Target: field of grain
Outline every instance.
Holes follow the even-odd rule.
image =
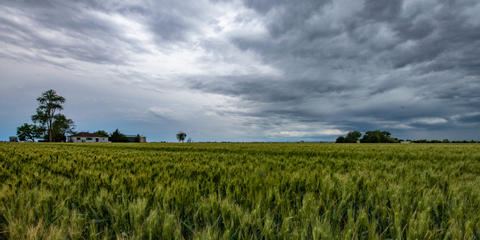
[[[262,143],[122,144],[79,144],[5,143],[0,145],[0,239],[320,239],[480,239],[480,144],[332,144]]]

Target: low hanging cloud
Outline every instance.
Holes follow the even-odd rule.
[[[78,127],[86,131],[115,126],[134,132],[142,131],[156,140],[173,139],[177,130],[191,131],[200,140],[268,141],[304,139],[309,140],[331,140],[352,130],[387,130],[402,138],[423,138],[446,137],[454,139],[479,138],[478,110],[480,106],[480,22],[478,1],[403,0],[397,1],[368,0],[360,1],[279,1],[275,0],[169,1],[19,1],[8,0],[0,2],[0,69],[4,75],[0,85],[3,94],[0,114],[7,123],[0,131],[2,136],[12,135],[20,118],[27,121],[36,95],[51,87],[66,95],[70,107],[69,114],[76,117]],[[7,100],[23,94],[26,100],[15,103]],[[102,120],[87,118],[89,114],[102,114]]]

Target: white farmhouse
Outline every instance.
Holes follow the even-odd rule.
[[[79,143],[108,143],[108,137],[102,135],[85,132],[81,132],[76,134],[75,134],[68,137],[68,142]]]

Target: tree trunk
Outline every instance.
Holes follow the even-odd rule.
[[[49,142],[52,142],[53,138],[52,133],[52,122],[53,121],[49,120],[48,132],[49,138]]]

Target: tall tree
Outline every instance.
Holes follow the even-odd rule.
[[[32,116],[32,120],[36,123],[38,123],[46,129],[48,137],[48,141],[52,143],[54,136],[53,130],[52,128],[55,117],[59,111],[64,110],[62,105],[65,101],[65,98],[61,96],[57,95],[56,90],[51,89],[44,92],[41,96],[37,98],[39,105],[36,110],[36,114]]]
[[[53,137],[53,141],[58,142],[65,142],[66,140],[66,135],[69,134],[74,134],[75,132],[74,130],[75,126],[73,120],[71,119],[66,118],[63,114],[56,114],[54,118],[54,120],[52,124],[52,130],[51,130]]]
[[[180,142],[184,142],[185,138],[186,138],[187,134],[183,132],[180,132],[176,134],[177,140]]]

